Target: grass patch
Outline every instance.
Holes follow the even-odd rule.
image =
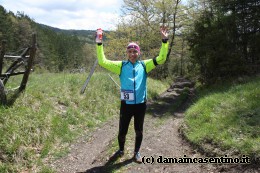
[[[80,90],[88,74],[67,74],[63,73],[55,74],[48,73],[40,74],[31,74],[25,92],[19,95],[19,97],[12,102],[13,104],[7,107],[0,107],[0,172],[20,172],[24,171],[35,172],[52,172],[52,170],[44,165],[47,162],[62,156],[66,155],[69,144],[80,136],[90,132],[97,127],[119,114],[119,89],[108,76],[107,73],[97,72],[92,77],[84,94],[80,95]],[[8,90],[7,97],[9,100],[13,93],[12,88],[20,85],[21,78],[10,78],[5,88]],[[160,91],[162,92],[167,86],[160,81],[153,81],[149,87],[155,96]],[[117,75],[112,75],[114,79],[118,81]]]
[[[260,114],[259,100],[260,98],[260,78],[253,78],[241,84],[230,84],[213,87],[199,91],[199,96],[197,101],[186,111],[185,122],[186,128],[184,128],[184,135],[194,144],[203,148],[206,144],[210,144],[221,149],[225,153],[236,155],[248,155],[253,158],[260,157]],[[220,154],[219,152],[214,154]]]
[[[148,96],[147,96],[149,101],[149,99],[157,98],[160,94],[168,89],[170,85],[166,80],[159,81],[151,78],[148,78],[147,84],[148,86],[148,93],[147,91]]]

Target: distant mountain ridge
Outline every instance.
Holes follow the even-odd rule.
[[[38,48],[34,63],[34,67],[40,72],[58,72],[69,71],[83,67],[87,67],[90,66],[92,61],[95,57],[95,51],[93,51],[95,42],[94,35],[95,37],[95,30],[69,30],[61,29],[38,23],[22,12],[17,12],[17,14],[10,11],[7,11],[4,7],[0,5],[0,41],[4,40],[7,44],[6,45],[5,52],[11,52],[16,54],[17,50],[22,50],[30,45],[31,45],[31,37],[32,33],[36,33],[37,37],[37,44]],[[0,49],[2,47],[0,44]]]
[[[49,29],[57,33],[68,34],[66,35],[76,36],[80,38],[80,39],[89,40],[86,42],[93,43],[96,30],[84,30],[68,29],[62,29],[50,26],[44,24],[36,23],[39,25],[44,28]],[[104,32],[108,33],[111,31],[106,31]]]
[[[60,33],[72,36],[76,36],[80,38],[81,40],[85,40],[89,43],[93,43],[95,32],[95,30],[83,30],[67,29],[62,29],[50,26],[43,24],[38,23],[39,26],[43,28],[49,29],[57,33]]]

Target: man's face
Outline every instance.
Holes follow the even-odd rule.
[[[138,57],[138,55],[139,55],[137,50],[133,48],[127,50],[128,58],[132,63],[135,63]]]

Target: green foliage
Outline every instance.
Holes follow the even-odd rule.
[[[200,77],[201,81],[208,84],[213,84],[217,79],[248,74],[254,74],[258,72],[259,61],[260,55],[255,44],[259,41],[259,23],[255,22],[255,17],[257,13],[254,9],[260,5],[252,2],[248,2],[236,0],[236,2],[226,1],[208,1],[209,9],[205,9],[199,19],[194,23],[194,29],[190,34],[188,38],[192,54],[190,60],[199,66]]]
[[[190,14],[191,8],[185,6],[179,1],[173,0],[155,1],[149,0],[145,1],[137,0],[125,0],[122,8],[123,14],[122,21],[118,25],[117,33],[119,31],[120,38],[114,35],[112,39],[118,40],[118,45],[122,47],[122,44],[127,44],[125,43],[130,37],[130,40],[136,41],[140,44],[141,48],[142,55],[142,59],[154,58],[158,55],[161,42],[160,43],[161,37],[159,33],[159,27],[163,24],[167,26],[169,31],[169,52],[167,56],[167,61],[162,65],[158,67],[149,74],[151,77],[159,79],[166,78],[173,78],[178,75],[185,76],[183,75],[189,76],[190,71],[193,67],[188,58],[189,54],[188,49],[187,42],[185,38],[187,33],[190,29],[191,24],[194,20],[193,21],[194,17]],[[124,20],[125,16],[128,20],[126,21]],[[124,35],[124,40],[120,39]],[[120,54],[121,57],[125,54]]]
[[[58,72],[65,71],[69,71],[73,69],[78,69],[88,66],[85,63],[85,56],[84,51],[85,47],[84,42],[80,40],[78,36],[62,33],[58,33],[54,32],[51,28],[46,27],[42,27],[42,25],[35,25],[36,30],[38,34],[37,40],[39,45],[39,49],[37,51],[36,61],[39,65],[36,64],[36,67],[40,68],[42,66],[49,71]],[[91,55],[92,53],[88,53]]]
[[[7,12],[1,5],[0,7],[0,41],[7,40],[6,53],[7,54],[19,55],[24,48],[30,46],[31,42],[31,36],[34,31],[37,36],[37,45],[38,47],[34,63],[34,66],[38,72],[45,71],[53,72],[70,71],[77,69],[85,69],[86,67],[90,67],[89,63],[95,54],[95,51],[90,51],[89,47],[94,45],[84,44],[89,43],[93,44],[93,35],[94,31],[85,31],[63,30],[56,28],[54,28],[39,24],[30,19],[28,16],[18,11],[16,15],[11,12]]]
[[[260,89],[259,86],[260,82],[259,78],[252,78],[247,82],[237,85],[220,85],[199,91],[198,99],[194,105],[187,110],[185,118],[185,124],[188,126],[185,129],[185,134],[190,141],[206,150],[206,144],[209,143],[220,148],[224,151],[229,150],[229,154],[240,154],[249,155],[251,158],[260,156],[259,139],[260,141],[260,129],[259,125],[260,121],[259,98]],[[216,154],[220,154],[223,152],[215,153]],[[211,151],[206,152],[213,152],[210,148]]]
[[[141,51],[141,55],[140,57],[142,60],[154,58],[154,57],[158,56],[160,50],[161,42],[161,37],[158,31],[160,27],[157,27],[157,30],[151,30],[147,31],[147,26],[144,25],[146,24],[141,24],[135,21],[136,22],[130,23],[122,23],[118,25],[118,28],[116,32],[110,32],[107,36],[108,40],[105,43],[106,46],[104,47],[106,56],[108,59],[115,60],[127,60],[126,51],[126,47],[129,43],[133,41],[138,43],[140,45]],[[159,79],[160,78],[164,78],[169,75],[168,74],[168,70],[164,68],[168,65],[160,65],[154,70],[150,73],[149,72],[149,76],[155,78]]]

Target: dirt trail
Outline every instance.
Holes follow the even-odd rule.
[[[258,170],[245,169],[237,166],[209,164],[178,164],[174,163],[170,164],[165,164],[157,163],[159,157],[177,158],[181,158],[185,157],[190,158],[206,158],[202,154],[198,152],[180,136],[179,129],[183,121],[184,113],[185,109],[189,106],[188,102],[182,105],[177,111],[171,112],[172,105],[178,97],[178,95],[175,91],[171,90],[172,91],[163,93],[159,100],[159,102],[149,103],[144,126],[144,137],[141,149],[141,153],[143,157],[152,159],[152,156],[155,160],[154,164],[143,163],[141,164],[135,163],[131,158],[134,145],[134,136],[133,138],[126,148],[126,154],[118,160],[114,162],[108,160],[109,156],[108,151],[111,146],[111,141],[116,140],[118,129],[118,118],[114,119],[95,131],[91,136],[82,138],[75,144],[71,146],[69,155],[52,163],[51,166],[60,173],[68,173],[113,172],[118,170],[121,172],[154,172],[197,173],[201,173],[206,172],[210,173],[221,172],[258,172]]]
[[[95,160],[105,149],[109,144],[111,140],[115,138],[117,132],[118,126],[118,122],[115,120],[113,120],[108,122],[103,126],[102,127],[95,130],[92,135],[88,136],[85,136],[81,138],[74,144],[70,146],[70,150],[69,154],[65,157],[55,161],[55,162],[50,165],[54,168],[58,171],[56,172],[65,173],[71,173],[78,172],[88,169],[86,168],[90,168],[93,166],[92,164]]]

